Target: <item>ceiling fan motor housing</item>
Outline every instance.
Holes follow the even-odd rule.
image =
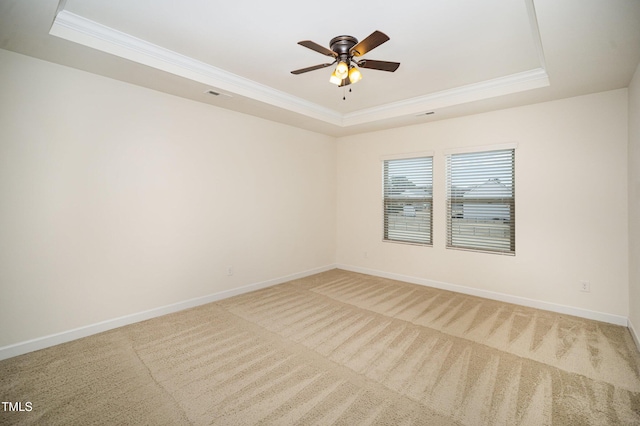
[[[358,41],[355,37],[346,35],[342,35],[333,38],[330,42],[330,46],[331,50],[338,54],[342,62],[349,62],[351,56],[349,52],[352,47],[356,45]]]

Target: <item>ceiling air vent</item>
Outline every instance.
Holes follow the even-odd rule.
[[[219,96],[229,98],[233,97],[229,94],[225,93],[212,89],[209,89],[204,92],[204,93],[212,96]]]

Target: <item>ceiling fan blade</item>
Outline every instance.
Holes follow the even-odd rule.
[[[400,64],[401,63],[395,62],[382,61],[365,59],[358,62],[356,64],[362,68],[374,69],[377,70],[392,72],[396,71]]]
[[[358,57],[363,55],[389,40],[389,37],[385,34],[381,32],[376,30],[370,35],[361,41],[350,49],[350,53],[354,56]]]
[[[333,64],[329,63],[324,63],[326,64],[321,64],[296,70],[292,71],[291,72],[291,73],[296,75],[300,74],[319,69],[331,66]]]
[[[306,40],[298,42],[299,45],[303,46],[327,56],[336,57],[338,56],[337,53],[314,42],[309,40]]]

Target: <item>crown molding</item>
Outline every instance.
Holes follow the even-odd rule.
[[[333,110],[226,71],[98,23],[63,9],[59,10],[50,29],[49,34],[157,69],[241,96],[255,100],[343,128],[388,119],[411,115],[418,113],[548,86],[549,78],[544,67],[544,56],[534,8],[532,0],[524,0],[529,18],[533,41],[541,67],[534,69],[485,81],[343,114]]]
[[[335,111],[280,91],[170,50],[90,20],[62,9],[57,15],[50,30],[49,34],[157,69],[230,92],[311,117],[338,126],[342,126],[342,115]]]
[[[549,80],[547,73],[542,67],[532,70],[514,74],[478,83],[467,85],[430,94],[353,112],[344,115],[343,126],[349,126],[368,123],[373,121],[415,114],[423,112],[490,98],[548,86]]]
[[[537,19],[537,15],[535,11],[534,0],[524,0],[525,5],[527,9],[527,13],[529,18],[529,28],[530,26],[532,40],[534,44],[534,47],[538,56],[538,60],[541,68],[546,70],[546,61],[545,57]]]

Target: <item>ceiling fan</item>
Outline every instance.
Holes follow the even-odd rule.
[[[330,41],[330,49],[329,49],[309,40],[300,41],[298,44],[325,55],[334,58],[334,62],[321,64],[292,71],[290,72],[296,75],[331,66],[338,63],[329,81],[341,87],[358,82],[362,77],[358,67],[384,71],[393,72],[399,67],[400,63],[365,59],[357,59],[390,39],[387,35],[379,31],[375,31],[360,42],[353,36],[344,35],[335,37]]]

